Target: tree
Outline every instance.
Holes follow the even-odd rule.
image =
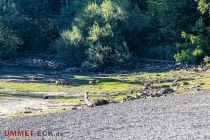
[[[147,0],[130,0],[133,5],[134,3],[134,7],[136,4],[140,9],[142,12],[146,12],[148,9],[147,10],[148,6]]]
[[[125,60],[129,59],[129,48],[126,41],[124,32],[137,30],[142,28],[142,23],[136,20],[142,19],[141,16],[140,10],[137,8],[132,9],[130,3],[126,0],[99,0],[95,1],[84,1],[83,3],[75,1],[74,5],[71,6],[77,8],[75,12],[75,17],[72,24],[71,28],[63,31],[60,38],[56,41],[54,45],[58,52],[64,52],[64,54],[59,56],[69,56],[65,58],[72,62],[87,68],[95,70],[96,69],[100,69],[105,67],[123,63]]]
[[[179,51],[175,56],[176,61],[179,62],[185,61],[193,63],[198,62],[199,62],[204,59],[205,56],[210,56],[210,29],[210,9],[209,11],[210,2],[208,2],[204,0],[199,0],[198,3],[198,8],[202,14],[200,18],[197,21],[194,27],[192,28],[191,33],[188,33],[185,31],[182,32],[182,39],[183,37],[184,41],[178,43],[177,45],[179,49]]]
[[[60,0],[16,0],[16,4],[20,10],[19,10],[21,15],[23,16],[23,20],[22,25],[19,26],[20,35],[23,41],[23,44],[19,51],[21,52],[26,51],[32,51],[40,53],[45,52],[48,50],[49,46],[50,43],[54,41],[55,37],[56,39],[59,34],[59,31],[57,27],[56,19],[59,15],[61,11],[61,5]]]
[[[151,41],[155,38],[159,38],[160,39],[156,41],[164,42],[168,42],[172,43],[177,41],[181,38],[180,34],[183,30],[188,31],[190,31],[199,17],[199,13],[197,10],[197,5],[195,1],[196,0],[148,0],[149,5],[148,8],[148,14],[152,19],[153,23],[151,24],[154,25],[157,30],[155,34],[151,34]]]
[[[11,57],[15,55],[18,47],[21,43],[21,41],[19,37],[18,38],[17,24],[21,19],[21,17],[17,9],[15,4],[7,1],[8,0],[1,0],[0,3],[0,57]]]

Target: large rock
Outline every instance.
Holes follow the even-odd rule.
[[[93,105],[94,103],[94,106],[100,106],[104,105],[109,104],[109,100],[105,99],[96,99],[98,100],[94,101]]]

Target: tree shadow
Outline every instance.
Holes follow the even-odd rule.
[[[11,69],[7,69],[0,72],[0,80],[6,81],[6,82],[23,83],[52,83],[55,76],[52,71],[40,70],[27,69],[17,68],[13,69],[9,68]]]
[[[36,83],[51,84],[55,84],[56,86],[56,80],[66,81],[64,85],[69,86],[73,86],[92,85],[103,84],[110,83],[108,84],[121,83],[132,84],[143,85],[146,81],[141,79],[137,81],[125,80],[122,78],[118,79],[116,78],[112,78],[112,76],[117,75],[124,76],[133,75],[141,73],[147,73],[151,74],[158,73],[163,73],[168,72],[172,70],[174,70],[174,68],[166,65],[155,65],[149,64],[143,65],[142,63],[141,67],[125,70],[118,70],[112,73],[106,73],[102,74],[98,73],[93,74],[83,73],[65,73],[60,71],[52,70],[48,70],[29,68],[23,68],[19,67],[13,68],[7,68],[1,69],[0,74],[0,80],[7,82],[16,83]],[[146,78],[148,79],[146,80],[154,80],[152,79]],[[183,80],[184,81],[187,79]]]

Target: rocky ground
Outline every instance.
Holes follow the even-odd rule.
[[[151,98],[140,100],[131,101],[123,103],[106,105],[106,106],[82,109],[68,112],[45,115],[12,119],[0,119],[0,129],[2,133],[5,130],[33,130],[35,134],[33,137],[28,137],[24,139],[38,140],[45,139],[70,140],[89,140],[96,139],[101,140],[114,139],[130,140],[128,139],[137,140],[154,140],[158,139],[175,140],[206,140],[210,139],[210,124],[209,120],[210,112],[210,92],[201,92],[203,93],[190,94],[178,96],[171,96],[156,98]],[[63,133],[63,137],[57,137],[53,136],[49,137],[41,136],[36,136],[36,132],[40,130],[45,130]],[[1,134],[0,138],[4,140],[9,139]],[[16,140],[23,139],[24,137],[19,138],[9,137]]]
[[[114,103],[125,102],[133,100],[140,100],[148,98],[154,98],[165,97],[172,94],[172,95],[183,94],[190,92],[204,91],[210,89],[210,74],[205,66],[197,66],[177,65],[172,62],[162,62],[157,61],[153,62],[142,62],[136,65],[134,69],[130,70],[119,70],[109,69],[109,72],[93,73],[85,72],[77,68],[66,68],[57,70],[61,64],[59,64],[53,61],[49,60],[34,58],[27,59],[22,59],[11,62],[0,62],[1,66],[0,71],[0,118],[16,117],[21,116],[35,115],[66,111],[84,108],[86,103],[83,99],[86,92],[90,92],[90,101],[94,104],[98,105],[102,102]],[[51,63],[54,63],[58,67],[52,67]]]

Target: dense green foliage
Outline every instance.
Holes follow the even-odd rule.
[[[129,52],[129,47],[125,38],[124,32],[131,32],[135,30],[141,29],[143,25],[143,17],[140,12],[139,8],[133,9],[131,8],[129,2],[125,0],[116,1],[114,2],[110,0],[105,0],[103,1],[87,2],[87,4],[80,5],[75,11],[76,15],[74,18],[70,29],[65,30],[61,33],[61,37],[55,42],[54,46],[57,50],[59,56],[67,56],[62,58],[69,60],[71,64],[76,63],[77,65],[81,65],[87,68],[94,69],[102,68],[105,66],[110,66],[116,64],[120,64],[126,60],[128,60],[130,55]],[[134,18],[138,17],[138,19]]]
[[[0,3],[0,57],[13,57],[16,53],[16,51],[19,44],[20,46],[21,41],[18,35],[16,24],[18,22],[20,22],[21,18],[20,14],[17,10],[15,5],[6,1],[7,0],[1,0]]]
[[[209,6],[210,2],[208,3],[204,0],[200,0],[198,3],[198,8],[201,12],[202,14],[198,20],[196,22],[194,27],[192,28],[191,29],[191,33],[186,33],[184,30],[181,35],[184,40],[184,41],[177,43],[177,44],[179,51],[175,56],[175,58],[177,62],[181,62],[184,61],[193,63],[202,61],[202,60],[208,56],[210,56],[210,29],[210,19],[209,21],[210,15],[210,11]]]
[[[127,0],[85,0],[81,1],[75,0],[0,0],[0,58],[11,58],[18,54],[29,51],[32,53],[47,53],[54,54],[58,58],[71,66],[81,66],[90,69],[101,69],[110,66],[114,66],[121,65],[135,57],[143,57],[156,59],[175,60],[178,62],[185,62],[196,63],[201,62],[210,55],[210,9],[209,11],[210,3],[208,0]]]
[[[195,22],[197,17],[198,17],[197,5],[195,1],[193,0],[149,0],[149,9],[148,14],[152,17],[153,23],[156,26],[157,30],[154,36],[156,39],[158,41],[162,39],[166,41],[173,42],[178,40],[182,31],[185,30],[189,31],[192,27]]]
[[[17,4],[20,12],[23,16],[24,24],[24,26],[20,26],[19,29],[21,33],[20,36],[22,39],[24,44],[23,45],[21,49],[21,51],[28,51],[45,52],[48,48],[49,44],[54,41],[54,40],[58,35],[58,30],[57,24],[55,21],[56,15],[56,11],[58,15],[59,14],[59,10],[58,10],[52,6],[54,4],[52,0],[17,0]]]

